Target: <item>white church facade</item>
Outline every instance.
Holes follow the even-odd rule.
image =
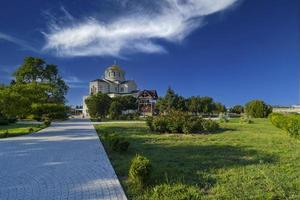
[[[106,94],[112,98],[117,96],[130,95],[137,97],[139,93],[139,91],[137,85],[134,80],[126,80],[125,75],[125,71],[118,66],[119,65],[113,64],[115,65],[110,66],[106,69],[104,74],[104,78],[94,80],[89,83],[89,95],[93,95],[98,93],[100,92]],[[85,103],[85,99],[89,96],[85,96],[83,99],[83,114],[84,116],[88,116],[87,108]]]

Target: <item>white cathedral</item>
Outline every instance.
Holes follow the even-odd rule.
[[[107,94],[112,98],[118,96],[127,95],[131,95],[137,97],[139,90],[137,90],[137,86],[134,80],[126,80],[125,77],[125,71],[121,69],[118,65],[114,64],[114,65],[108,67],[105,71],[104,78],[91,81],[89,85],[89,95],[97,94],[99,92]],[[85,103],[85,99],[89,96],[85,96],[83,99],[83,115],[88,117],[87,108]]]

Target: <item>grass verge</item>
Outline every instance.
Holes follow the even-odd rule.
[[[108,152],[111,161],[130,199],[179,199],[300,199],[300,142],[290,137],[283,131],[275,127],[266,119],[255,119],[253,124],[241,124],[238,119],[221,124],[224,131],[216,134],[203,135],[163,134],[151,133],[144,123],[123,124],[119,123],[108,123],[95,126],[99,134],[105,133],[114,133],[120,135],[130,142],[129,152],[124,153]],[[128,172],[131,160],[137,153],[147,157],[151,160],[153,167],[152,174],[147,188],[143,190],[135,190],[128,181]],[[183,192],[185,195],[175,195]]]

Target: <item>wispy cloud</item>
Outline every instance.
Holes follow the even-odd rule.
[[[50,23],[49,30],[45,35],[46,43],[43,50],[55,51],[58,56],[122,56],[137,52],[152,53],[157,53],[166,52],[166,49],[160,44],[159,40],[165,40],[171,42],[179,42],[186,38],[193,30],[202,26],[205,16],[219,12],[227,9],[240,0],[161,0],[158,2],[153,1],[155,8],[152,12],[146,11],[148,7],[135,9],[130,8],[126,15],[122,15],[110,21],[101,21],[95,17],[89,17],[85,19],[77,20],[64,8],[61,10],[65,13],[68,23]],[[122,4],[123,9],[126,9],[127,2]],[[120,2],[119,0],[114,0],[115,3]]]
[[[64,78],[64,80],[68,85],[71,88],[88,88],[88,83],[85,81],[79,79],[78,77],[74,76],[68,76]]]
[[[37,52],[37,49],[32,46],[25,41],[9,35],[5,34],[0,32],[0,40],[4,40],[15,44],[21,47],[25,50],[29,50],[35,52]]]

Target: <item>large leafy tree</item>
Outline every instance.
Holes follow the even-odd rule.
[[[52,64],[46,64],[46,63],[43,59],[31,57],[26,57],[24,60],[23,64],[15,71],[13,75],[15,76],[15,84],[41,83],[46,84],[51,88],[48,92],[49,98],[49,102],[56,103],[64,103],[65,99],[65,95],[68,91],[68,87],[64,81],[61,77],[58,72],[57,66]]]
[[[91,117],[94,118],[105,118],[108,114],[109,109],[112,99],[106,94],[98,93],[95,95],[90,96],[85,100],[86,106],[87,104],[88,111]]]
[[[272,108],[271,106],[266,104],[264,101],[260,100],[253,100],[249,102],[245,105],[245,110],[246,114],[252,117],[257,118],[263,118],[268,117],[268,115],[272,112]]]
[[[64,107],[65,99],[65,95],[68,89],[67,86],[58,73],[57,66],[53,65],[49,65],[45,63],[45,61],[39,58],[26,57],[23,64],[15,71],[13,75],[15,79],[9,86],[0,86],[0,110],[1,114],[7,117],[26,117],[32,114],[36,114],[33,109],[33,105],[35,104],[43,106],[45,104],[49,104],[45,112],[52,109],[52,113],[56,112],[58,109]],[[61,111],[65,111],[65,109],[61,109]]]

